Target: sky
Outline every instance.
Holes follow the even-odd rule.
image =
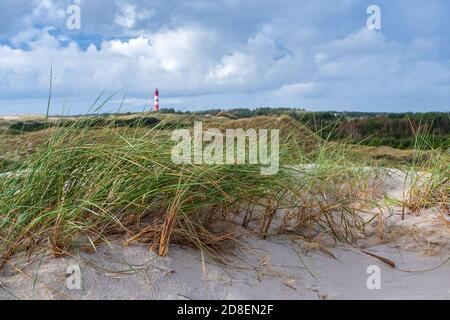
[[[42,114],[46,112],[52,70],[51,114],[81,114],[89,111],[98,96],[108,100],[102,108],[102,112],[141,111],[151,108],[154,88],[159,87],[161,107],[182,110],[197,110],[215,108],[295,107],[315,111],[333,110],[340,111],[399,112],[450,111],[450,2],[446,0],[295,0],[146,0],[0,0],[0,114]],[[380,29],[369,29],[366,22],[372,15],[366,10],[371,4],[380,7]],[[80,9],[79,21],[68,8],[74,5]]]

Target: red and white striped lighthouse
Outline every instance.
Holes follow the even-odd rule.
[[[155,89],[154,98],[154,110],[155,112],[159,111],[159,92],[157,88]]]

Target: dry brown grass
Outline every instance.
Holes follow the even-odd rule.
[[[373,160],[382,164],[387,165],[398,165],[411,163],[413,161],[415,150],[405,150],[397,149],[385,146],[377,147],[357,145],[352,147],[354,152],[361,157],[369,160]]]
[[[37,148],[51,135],[55,132],[55,129],[46,129],[41,131],[25,133],[21,134],[10,134],[0,133],[0,156],[4,157],[12,161],[22,162],[29,156],[36,151]]]
[[[213,118],[204,122],[203,129],[216,128],[223,131],[227,129],[238,129],[240,128],[245,130],[251,128],[256,130],[261,129],[280,129],[280,138],[281,140],[294,142],[298,148],[305,152],[310,152],[319,147],[321,140],[317,135],[305,126],[299,123],[290,117],[286,116],[274,117],[276,116],[259,116],[255,117],[235,120],[230,120],[225,118],[218,120]]]

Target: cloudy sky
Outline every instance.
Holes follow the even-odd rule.
[[[220,107],[224,108],[269,106],[276,107],[287,106],[318,110],[402,111],[450,111],[450,2],[446,0],[320,0],[257,0],[0,0],[0,114],[30,114],[45,113],[49,88],[49,72],[53,68],[53,96],[51,113],[84,113],[99,94],[116,94],[102,110],[115,111],[126,94],[124,111],[140,111],[149,106],[155,86],[160,89],[162,107],[190,110]],[[381,30],[369,30],[366,25],[368,6],[373,4],[381,7]],[[81,30],[70,30],[67,26],[67,8],[75,3],[81,10]]]

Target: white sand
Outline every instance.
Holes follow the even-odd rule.
[[[241,229],[241,238],[248,246],[236,250],[227,267],[207,258],[203,259],[201,253],[193,249],[172,245],[168,257],[162,258],[147,250],[145,246],[140,245],[124,248],[118,243],[101,246],[96,254],[81,254],[81,258],[46,258],[40,263],[40,257],[20,271],[8,265],[0,273],[0,299],[222,299],[450,299],[450,261],[445,262],[450,256],[450,232],[432,209],[415,216],[408,213],[406,220],[400,220],[400,207],[384,211],[384,242],[376,237],[376,224],[371,225],[357,248],[343,245],[321,250],[317,244],[307,243],[289,236],[279,236],[264,240]],[[66,288],[65,272],[70,265],[80,265],[84,290],[70,290]],[[398,199],[403,195],[402,175],[396,171],[391,181],[386,184],[386,192]],[[367,289],[367,268],[372,265],[380,266],[381,289]],[[362,250],[390,259],[397,265],[393,269],[378,259],[366,254]],[[20,265],[19,257],[12,261]]]

